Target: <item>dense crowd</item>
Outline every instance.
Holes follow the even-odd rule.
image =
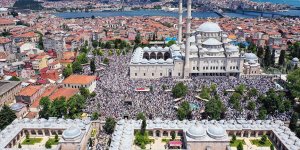
[[[239,78],[217,77],[206,78],[194,77],[188,80],[183,80],[171,78],[149,79],[150,80],[140,79],[129,79],[129,65],[131,54],[129,53],[125,55],[118,56],[115,54],[111,56],[97,56],[95,61],[97,68],[106,68],[96,73],[101,78],[97,82],[96,92],[97,96],[89,99],[87,103],[86,112],[100,112],[101,119],[109,116],[118,119],[128,116],[130,118],[135,118],[138,113],[143,112],[149,119],[159,117],[163,119],[177,119],[175,106],[179,106],[182,101],[186,100],[192,105],[197,107],[192,112],[193,119],[201,119],[201,113],[204,110],[205,102],[198,99],[195,96],[199,95],[199,90],[203,85],[208,87],[213,83],[217,85],[217,92],[225,106],[227,110],[225,114],[225,119],[241,117],[247,118],[250,113],[254,120],[258,114],[258,110],[259,106],[257,106],[255,111],[250,111],[246,109],[247,102],[241,102],[242,111],[239,112],[233,109],[228,102],[231,94],[225,95],[224,90],[233,89],[242,83],[248,88],[255,88],[261,94],[266,93],[271,88],[277,88],[270,77],[258,77],[253,79],[249,78]],[[175,102],[171,92],[166,91],[163,89],[167,89],[171,90],[174,85],[179,82],[184,82],[184,84],[188,86],[188,94],[180,101]],[[285,113],[278,113],[272,116],[268,115],[266,119],[274,119],[287,120],[289,119],[289,115]],[[104,57],[108,57],[110,59],[108,67],[100,64]],[[134,90],[137,88],[147,88],[151,87],[151,91],[147,92],[140,92]],[[249,101],[257,101],[257,96],[252,96]]]

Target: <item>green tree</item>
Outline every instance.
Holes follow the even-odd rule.
[[[141,39],[140,32],[137,32],[137,34],[135,38],[134,43],[137,45],[141,43]]]
[[[281,50],[280,52],[279,61],[278,60],[279,65],[283,66],[285,63],[285,50]]]
[[[297,127],[297,123],[299,118],[299,114],[297,112],[293,112],[293,113],[290,120],[289,127],[291,130],[291,131],[295,131]]]
[[[22,148],[21,144],[19,142],[18,147],[18,148]]]
[[[236,140],[236,135],[233,135],[231,141],[229,142],[234,143]]]
[[[77,118],[75,117],[81,114],[83,109],[85,106],[86,98],[83,96],[79,94],[77,94],[73,96],[67,101],[68,113],[69,118]]]
[[[91,60],[90,63],[90,69],[93,73],[94,75],[96,68],[95,61],[93,60]]]
[[[179,98],[185,96],[187,94],[188,90],[187,86],[185,85],[181,82],[179,83],[177,83],[172,89],[172,93],[175,98]]]
[[[146,118],[144,114],[144,113],[141,112],[137,114],[137,120],[145,120]]]
[[[211,93],[210,88],[208,88],[204,86],[201,88],[200,95],[199,96],[204,99],[210,100],[211,98]]]
[[[17,77],[16,76],[12,76],[9,80],[10,81],[19,81],[21,80]]]
[[[264,51],[263,47],[260,46],[259,48],[258,46],[257,55],[259,58],[263,58],[264,52]]]
[[[114,130],[116,122],[113,118],[109,117],[110,118],[106,118],[106,121],[104,127],[103,125],[104,131],[108,134],[112,134]]]
[[[7,126],[13,122],[17,117],[15,114],[16,113],[12,110],[6,105],[5,104],[2,108],[2,110],[0,112],[0,130],[2,130]]]
[[[88,89],[81,87],[79,90],[81,95],[86,98],[90,97],[90,93]]]
[[[82,67],[80,63],[81,62],[75,61],[72,65],[73,74],[74,73],[78,73],[82,72]]]
[[[45,148],[50,149],[52,148],[52,144],[51,141],[48,140],[45,144]]]
[[[52,102],[50,109],[50,116],[52,117],[56,117],[60,118],[65,115],[67,114],[67,104],[66,99],[65,97],[61,97],[56,99]]]
[[[251,88],[248,92],[248,96],[251,97],[257,96],[258,92],[257,89],[253,88]]]
[[[225,107],[221,100],[218,98],[212,98],[212,99],[205,103],[205,111],[209,117],[210,119],[215,120],[220,120],[221,118],[221,114],[226,111]]]
[[[113,55],[113,51],[111,50],[109,50],[108,53],[109,56],[112,56]]]
[[[229,101],[231,105],[232,105],[234,109],[239,110],[241,109],[240,102],[240,100],[242,97],[240,93],[234,92],[230,98]]]
[[[59,138],[58,140],[58,134],[55,134],[55,142],[58,142]]]
[[[259,111],[259,113],[257,117],[259,120],[265,120],[267,115],[267,110],[263,108],[262,107]]]
[[[271,143],[270,150],[274,150],[275,149],[273,143],[272,145]]]
[[[84,64],[88,63],[88,59],[86,53],[82,53],[77,57],[77,60],[80,64]]]
[[[268,138],[267,135],[262,135],[261,140],[260,138],[260,143],[265,144],[266,143]]]
[[[265,67],[269,67],[270,66],[272,62],[271,57],[271,52],[269,48],[269,47],[268,45],[265,51],[264,59],[264,63]]]
[[[297,69],[289,73],[287,77],[288,83],[287,85],[293,96],[299,98],[300,96],[300,69]]]
[[[66,78],[70,76],[73,72],[72,68],[70,64],[68,64],[66,68],[63,69],[63,76]]]
[[[93,112],[91,117],[93,121],[94,120],[96,120],[100,117],[99,116],[98,112]]]
[[[49,113],[51,106],[51,99],[50,101],[49,97],[42,97],[40,101],[40,108],[41,110],[39,112],[39,116],[42,118],[48,119],[50,116],[50,111]]]
[[[109,65],[109,59],[108,58],[104,58],[103,63],[107,65]]]
[[[251,101],[249,101],[247,105],[247,109],[251,111],[254,111],[256,106],[255,102]]]
[[[191,109],[189,103],[186,101],[184,101],[184,103],[183,101],[177,111],[177,115],[179,120],[187,119],[191,118],[191,112],[192,114]]]
[[[95,40],[93,41],[92,42],[92,46],[95,48],[97,48],[99,43],[97,43],[99,42]]]
[[[99,49],[97,53],[98,53],[99,56],[104,56],[104,54],[103,50]]]
[[[237,145],[237,150],[243,150],[243,146],[242,142],[239,142],[238,147]]]
[[[275,52],[276,54],[275,49],[272,50],[271,61],[271,65],[274,66],[275,64]]]
[[[172,40],[170,41],[165,45],[169,47],[172,45],[177,43],[175,42],[177,41]]]
[[[235,87],[235,92],[240,93],[238,94],[243,95],[244,92],[246,88],[247,87],[243,84],[238,85],[240,86]]]
[[[141,131],[139,132],[143,135],[145,135],[146,131],[146,127],[147,123],[146,125],[146,119],[143,119],[142,122],[141,127]]]
[[[175,140],[176,136],[175,132],[171,132],[171,139],[174,140]]]

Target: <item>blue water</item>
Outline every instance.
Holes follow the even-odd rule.
[[[70,12],[56,13],[55,15],[59,17],[66,18],[84,18],[93,16],[100,17],[104,17],[123,16],[163,16],[178,17],[178,13],[176,12],[167,12],[160,10],[136,10],[134,11],[121,11],[101,12],[102,11],[94,12]],[[216,13],[212,12],[193,12],[191,17],[204,18],[214,18],[219,17]],[[260,16],[260,14],[258,13],[249,13],[245,14],[231,13],[226,13],[224,14],[230,17],[247,18],[254,18]],[[282,14],[296,16],[300,16],[300,10],[291,10],[287,12],[276,12]],[[264,17],[271,17],[271,15],[265,14]],[[184,18],[185,17],[187,13],[183,13]]]
[[[90,17],[94,15],[94,16],[103,17],[123,16],[163,16],[178,17],[178,13],[176,12],[168,12],[160,10],[136,10],[132,11],[117,11],[103,12],[99,11],[93,12],[67,12],[59,13],[55,14],[56,16],[64,18],[75,18]],[[211,17],[212,18],[219,17],[218,15],[213,12],[193,12],[192,15],[192,17],[205,18]],[[186,16],[186,13],[183,13],[183,16]]]
[[[251,1],[260,2],[268,2],[282,4],[286,4],[298,7],[300,7],[300,0],[253,0]]]

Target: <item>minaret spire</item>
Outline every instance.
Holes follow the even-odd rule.
[[[190,73],[189,59],[190,51],[190,44],[191,28],[191,18],[192,20],[191,11],[191,4],[192,4],[191,0],[187,0],[187,16],[186,23],[187,21],[186,28],[186,35],[185,56],[184,73],[184,78],[188,78]]]
[[[179,12],[178,10],[179,15],[178,24],[178,44],[181,44],[182,42],[182,24],[183,26],[182,19],[182,15],[183,11],[182,4],[182,0],[179,0],[179,10],[178,8]]]

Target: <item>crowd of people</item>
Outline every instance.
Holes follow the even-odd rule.
[[[149,119],[159,117],[163,119],[177,119],[177,115],[175,106],[179,106],[182,101],[187,101],[191,104],[198,107],[192,111],[192,115],[193,119],[201,119],[201,114],[205,109],[205,102],[198,99],[194,96],[200,95],[198,90],[203,86],[209,87],[212,83],[217,85],[217,92],[227,111],[225,113],[225,119],[241,117],[247,118],[249,112],[254,117],[250,119],[255,119],[258,114],[258,110],[259,106],[256,107],[255,111],[250,111],[246,109],[247,102],[241,103],[242,111],[238,111],[232,108],[229,103],[230,94],[224,94],[224,90],[233,89],[239,85],[244,84],[248,88],[253,88],[257,89],[258,93],[257,95],[266,93],[270,88],[276,88],[271,77],[243,78],[213,77],[209,78],[193,77],[191,79],[182,81],[172,78],[146,79],[129,79],[129,65],[131,56],[131,52],[125,55],[118,56],[115,54],[109,57],[107,53],[103,56],[96,56],[95,60],[97,68],[106,68],[96,73],[101,79],[97,81],[96,96],[89,99],[87,103],[86,111],[90,113],[95,112],[99,112],[102,120],[107,117],[113,117],[117,119],[121,119],[125,116],[134,119],[138,113],[143,112]],[[170,91],[178,82],[183,82],[189,89],[185,97],[179,101],[173,101],[175,99]],[[282,113],[271,116],[269,114],[266,119],[276,119],[287,120],[289,119],[289,115]],[[101,62],[105,57],[109,58],[109,65],[105,66],[101,65]],[[149,88],[152,90],[143,92],[134,90],[137,88]],[[249,99],[255,102],[258,96],[254,96]]]

